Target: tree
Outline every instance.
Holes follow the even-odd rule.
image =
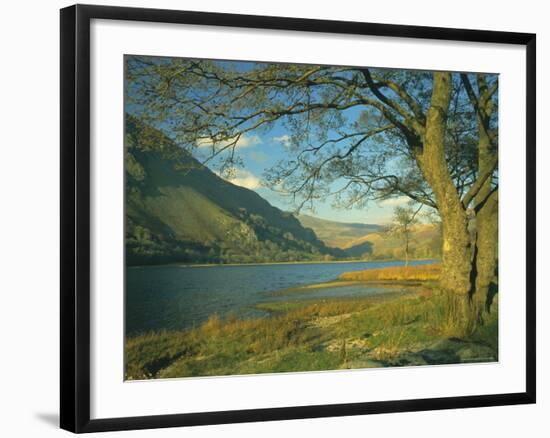
[[[476,94],[467,74],[461,74],[461,79],[467,92],[471,104],[475,111],[478,131],[478,171],[480,175],[487,174],[486,180],[479,178],[479,191],[474,195],[472,203],[476,221],[476,234],[474,251],[472,258],[475,269],[474,281],[475,281],[474,311],[477,312],[478,321],[482,322],[485,313],[490,311],[492,296],[497,288],[498,278],[497,274],[498,258],[498,184],[494,183],[491,177],[495,171],[498,159],[498,153],[496,131],[491,125],[491,118],[495,113],[495,103],[492,98],[497,86],[489,84],[485,75],[477,75],[478,94]]]
[[[402,240],[403,244],[405,259],[405,267],[407,267],[409,262],[410,246],[413,226],[418,223],[417,215],[422,207],[424,205],[420,204],[421,205],[414,210],[410,205],[406,207],[398,206],[394,208],[393,222],[389,229],[389,233],[396,236]]]
[[[127,110],[166,132],[178,143],[190,150],[199,147],[210,152],[204,161],[217,168],[222,175],[240,165],[238,148],[252,133],[269,129],[277,123],[287,128],[289,135],[285,138],[289,159],[280,163],[265,175],[266,182],[289,196],[300,209],[317,200],[331,195],[341,207],[361,206],[368,201],[405,196],[418,203],[434,208],[440,216],[443,237],[441,288],[448,294],[452,318],[459,332],[471,331],[482,317],[482,309],[488,309],[488,289],[493,281],[496,264],[496,231],[498,200],[497,142],[498,77],[494,75],[262,63],[238,63],[170,58],[127,57]],[[474,241],[470,237],[469,229],[471,216],[478,222]]]

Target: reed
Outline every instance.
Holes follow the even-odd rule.
[[[439,279],[441,268],[439,264],[431,264],[429,265],[424,265],[392,267],[352,272],[347,272],[340,275],[338,279],[346,281],[370,281],[374,282],[379,281],[436,281]]]

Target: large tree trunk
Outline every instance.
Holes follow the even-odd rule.
[[[445,155],[445,140],[446,122],[451,93],[451,74],[442,72],[434,74],[432,97],[430,107],[427,114],[426,127],[422,150],[416,157],[423,175],[433,191],[441,219],[443,236],[441,286],[448,298],[449,327],[458,337],[467,334],[471,328],[472,312],[469,296],[471,289],[472,256],[471,241],[468,229],[468,219],[462,202],[450,175]]]
[[[450,331],[457,336],[463,336],[471,333],[476,329],[477,311],[472,305],[470,294],[472,287],[472,243],[468,229],[468,220],[465,210],[460,206],[448,211],[443,207],[444,214],[440,212],[442,220],[443,241],[442,252],[442,267],[440,285],[447,298],[448,326]]]
[[[442,271],[440,283],[443,289],[450,291],[457,295],[467,297],[471,289],[472,253],[472,248],[470,236],[468,229],[468,220],[463,210],[459,210],[455,212],[448,212],[442,215],[443,246],[442,249]]]

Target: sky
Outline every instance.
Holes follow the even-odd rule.
[[[244,165],[237,169],[234,176],[227,180],[234,184],[253,190],[277,208],[286,211],[294,211],[296,207],[289,198],[266,186],[264,179],[262,175],[279,161],[289,156],[286,145],[290,139],[289,135],[280,124],[276,124],[268,133],[257,134],[253,132],[241,137],[237,145],[237,152]],[[400,197],[380,202],[371,202],[360,208],[346,209],[333,207],[334,198],[330,197],[323,202],[318,200],[314,201],[313,211],[307,207],[302,208],[301,213],[333,221],[376,224],[386,224],[392,220],[394,206],[405,205],[409,200],[405,197]],[[196,148],[195,153],[198,159],[202,160],[209,155],[207,151],[208,143]]]
[[[242,161],[243,166],[236,169],[234,175],[229,179],[225,178],[232,183],[255,191],[274,206],[285,211],[295,211],[297,206],[290,198],[270,188],[265,184],[264,173],[282,160],[290,159],[287,145],[290,139],[290,135],[281,121],[276,121],[269,131],[253,132],[248,132],[239,139],[236,150],[238,156]],[[379,202],[371,201],[359,208],[346,209],[332,206],[335,200],[332,196],[322,201],[318,200],[313,200],[313,211],[309,206],[302,208],[301,213],[333,221],[376,224],[386,224],[392,220],[393,211],[396,206],[405,205],[410,201],[404,196]],[[208,158],[212,143],[205,142],[194,149],[194,155],[202,162]],[[240,70],[244,71],[254,66],[254,62],[226,62]],[[360,108],[352,108],[345,111],[346,117],[356,120],[361,110]],[[127,106],[126,110],[130,112],[139,111],[139,107]],[[215,166],[207,163],[211,170],[219,174]],[[338,182],[334,182],[331,190],[337,189]],[[130,95],[134,90],[129,89]]]
[[[277,121],[267,133],[257,133],[253,131],[242,137],[237,145],[237,151],[243,163],[242,168],[237,169],[234,177],[227,180],[232,183],[255,191],[274,206],[285,211],[294,211],[296,206],[291,199],[269,188],[262,177],[263,174],[281,160],[288,159],[288,151],[286,146],[290,139],[290,134],[281,122]],[[394,208],[399,205],[405,205],[410,200],[406,197],[400,197],[380,202],[369,202],[365,207],[348,209],[336,208],[332,205],[334,201],[334,197],[330,197],[323,202],[318,200],[314,200],[313,211],[309,207],[301,209],[301,213],[333,221],[376,224],[386,224],[391,221]],[[255,62],[227,62],[243,72],[253,66]],[[346,116],[355,119],[359,116],[360,109],[353,108],[346,111]],[[208,157],[207,152],[202,155],[200,145],[196,151],[197,158]],[[202,146],[210,146],[206,144]]]

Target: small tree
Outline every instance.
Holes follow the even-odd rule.
[[[422,208],[422,204],[415,210],[410,204],[406,207],[400,206],[395,207],[394,212],[392,225],[390,227],[389,232],[402,240],[404,248],[405,260],[405,267],[407,267],[409,262],[410,245],[412,237],[412,227],[418,223],[417,215]]]

